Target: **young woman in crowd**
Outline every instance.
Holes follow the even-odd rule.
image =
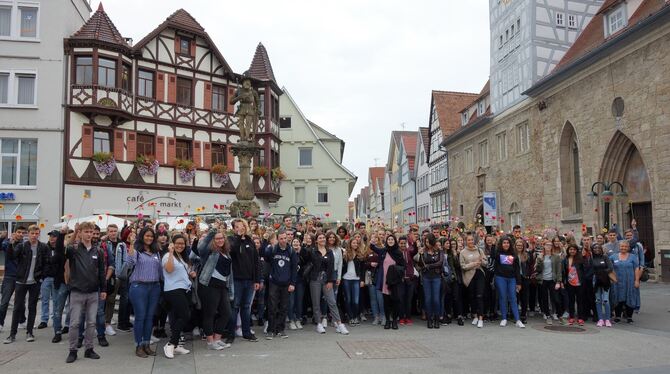
[[[499,297],[499,303],[501,311],[501,319],[500,326],[504,328],[507,324],[508,312],[508,306],[510,307],[517,327],[522,328],[526,326],[520,321],[516,294],[521,290],[521,272],[519,263],[519,259],[514,250],[511,236],[504,236],[500,239],[494,254],[494,266],[495,284]]]
[[[135,316],[133,329],[136,347],[136,356],[143,358],[150,356],[155,356],[156,352],[150,348],[153,320],[161,293],[160,282],[162,272],[160,251],[154,230],[150,227],[145,227],[140,231],[134,244],[129,250],[129,254],[126,259],[129,266],[135,266],[130,278],[129,299],[132,304]]]
[[[276,241],[276,235],[274,234],[269,236],[268,244],[264,246],[263,240],[258,236],[253,237],[254,246],[259,254],[260,265],[261,269],[261,276],[265,284],[268,284],[268,278],[270,270],[270,264],[267,263],[263,255],[265,249],[269,243]],[[256,291],[254,296],[256,300],[256,313],[258,326],[264,326],[267,301],[266,288],[264,287]]]
[[[288,314],[287,314],[289,321],[289,329],[292,330],[302,329],[303,304],[305,289],[305,283],[303,277],[303,273],[306,261],[303,252],[302,244],[299,238],[294,238],[290,244],[293,250],[297,254],[298,260],[298,274],[293,292],[289,293]]]
[[[333,285],[333,291],[337,302],[338,299],[339,291],[342,275],[343,249],[340,245],[341,243],[340,239],[333,230],[326,232],[326,241],[328,249],[332,252],[334,261],[334,271],[335,281]],[[328,311],[328,307],[327,300],[322,300],[321,307],[322,311]],[[342,315],[338,308],[338,314]],[[324,326],[328,324],[325,322]],[[332,309],[331,312],[331,318],[332,316]],[[324,317],[327,315],[327,312]]]
[[[358,239],[353,238],[348,241],[343,260],[343,266],[341,270],[342,274],[342,280],[345,293],[346,312],[348,316],[350,325],[353,326],[360,324],[359,317],[359,311],[360,289],[364,286],[363,261],[361,258],[361,244]]]
[[[384,247],[380,248],[376,246],[371,246],[379,257],[379,261],[378,265],[380,268],[377,272],[375,282],[377,289],[382,292],[385,316],[384,329],[398,329],[398,313],[401,307],[401,303],[398,292],[398,285],[402,280],[404,272],[405,262],[402,253],[399,248],[396,238],[393,234],[388,234],[384,240]]]
[[[563,261],[564,274],[562,279],[565,279],[564,285],[568,294],[568,311],[569,315],[568,324],[572,326],[575,322],[575,317],[577,317],[577,322],[580,326],[584,325],[585,314],[584,307],[584,290],[583,285],[587,280],[584,273],[583,260],[581,252],[576,244],[569,244],[567,248],[567,253],[566,257]],[[575,314],[575,303],[578,305]]]
[[[495,281],[494,276],[494,258],[493,253],[495,253],[496,247],[496,237],[488,233],[481,242],[481,246],[479,246],[487,257],[487,262],[484,268],[485,272],[484,304],[484,313],[486,318],[490,321],[494,321],[497,319],[496,304],[497,306],[496,290],[494,286]]]
[[[598,319],[597,323],[597,327],[613,327],[610,321],[611,315],[611,308],[609,299],[610,289],[612,282],[611,274],[613,274],[613,265],[609,257],[605,256],[603,247],[599,244],[595,244],[592,249],[593,279],[593,286],[595,294],[595,302],[597,315]]]
[[[333,252],[327,248],[326,234],[321,233],[316,236],[316,249],[311,253],[310,260],[312,267],[310,274],[310,292],[314,317],[317,322],[316,331],[321,334],[326,334],[327,321],[322,309],[320,303],[322,295],[327,303],[334,323],[336,326],[336,332],[345,335],[349,334],[340,317],[333,288],[336,281],[336,275],[334,269],[334,265],[335,261]]]
[[[426,312],[427,328],[440,328],[440,323],[439,319],[440,313],[440,305],[441,301],[440,294],[442,279],[444,256],[443,252],[437,248],[437,240],[433,234],[427,234],[424,248],[419,248],[418,253],[415,257],[415,262],[420,270],[423,289],[424,301],[424,308]]]
[[[370,241],[365,250],[366,272],[366,283],[367,283],[372,315],[373,317],[372,325],[385,325],[386,320],[385,315],[383,296],[381,289],[378,289],[377,284],[377,274],[379,271],[380,258],[376,251],[372,249],[382,246],[378,235],[376,231],[372,231],[370,235]]]
[[[459,259],[463,276],[463,282],[468,294],[470,306],[474,316],[472,324],[479,328],[483,328],[483,294],[484,290],[485,274],[482,266],[486,263],[487,259],[485,254],[475,246],[474,236],[471,233],[466,236],[466,247],[460,252]]]
[[[232,281],[230,277],[232,260],[230,256],[230,245],[222,232],[217,228],[213,228],[199,244],[197,248],[201,259],[202,266],[200,271],[198,288],[202,306],[202,320],[203,332],[207,340],[207,348],[211,350],[221,350],[231,346],[221,340],[222,336],[231,317],[231,305],[229,295],[229,288]]]
[[[641,273],[638,256],[630,252],[630,243],[625,240],[618,242],[618,253],[614,253],[610,258],[613,264],[614,270],[616,274],[617,282],[612,287],[612,293],[613,305],[615,305],[615,322],[620,322],[621,318],[626,318],[628,323],[633,323],[632,315],[634,310],[640,303],[639,294],[636,290],[639,289]]]
[[[527,323],[527,318],[528,314],[530,293],[533,291],[530,286],[531,282],[531,276],[534,272],[534,257],[533,252],[529,252],[525,247],[525,242],[521,239],[516,239],[514,243],[515,253],[519,261],[520,276],[521,282],[521,287],[518,296],[520,307],[520,318],[522,323]]]
[[[463,274],[460,262],[460,252],[458,249],[458,241],[455,239],[449,239],[448,244],[449,248],[445,250],[447,261],[450,266],[453,276],[447,281],[450,287],[448,291],[452,294],[446,297],[445,306],[446,318],[451,319],[455,318],[459,326],[464,326],[463,313],[463,300],[465,293],[463,281]]]
[[[558,292],[562,288],[563,263],[559,254],[554,254],[554,247],[552,241],[548,239],[543,239],[543,246],[544,250],[536,260],[535,267],[536,279],[540,282],[539,296],[540,306],[546,323],[552,325],[552,319],[558,319],[559,313],[562,317],[561,302]],[[551,302],[552,315],[549,308]]]
[[[166,358],[174,358],[174,354],[188,354],[189,350],[185,349],[180,342],[181,333],[184,329],[190,320],[191,290],[191,279],[195,278],[196,274],[193,270],[186,249],[186,240],[181,234],[177,234],[172,237],[172,242],[168,247],[168,253],[162,258],[164,286],[163,290],[165,299],[169,307],[169,316],[171,332],[169,341],[163,348]]]

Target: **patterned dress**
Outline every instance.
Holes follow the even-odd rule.
[[[632,253],[629,253],[628,258],[624,260],[620,258],[620,254],[615,254],[610,257],[617,277],[617,283],[612,284],[612,295],[613,299],[611,304],[616,305],[624,301],[628,307],[635,308],[639,307],[640,303],[640,294],[634,286],[635,280],[635,271],[639,266],[639,257]]]

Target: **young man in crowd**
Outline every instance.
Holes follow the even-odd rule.
[[[39,227],[35,225],[31,225],[28,230],[28,241],[23,241],[21,236],[14,235],[7,254],[11,259],[15,260],[17,265],[16,276],[16,284],[13,314],[10,335],[4,342],[6,344],[14,343],[20,320],[24,314],[26,299],[26,295],[28,295],[28,316],[26,330],[26,342],[32,342],[35,340],[33,332],[34,323],[36,318],[36,311],[44,269],[44,265],[48,262],[48,249],[46,244],[39,241],[40,231]]]
[[[15,228],[15,232],[2,241],[0,248],[5,254],[5,272],[3,278],[1,290],[0,311],[0,333],[4,328],[4,324],[11,298],[15,291],[16,283],[17,262],[8,255],[12,241],[20,242],[24,242],[24,237],[27,232],[26,227],[19,225]],[[20,317],[20,325],[24,325],[26,320],[25,313]]]
[[[56,230],[49,232],[48,253],[48,260],[44,268],[45,279],[42,284],[42,322],[38,328],[46,327],[46,321],[48,321],[49,305],[49,298],[53,299],[53,308],[52,321],[54,332],[52,343],[59,343],[62,339],[62,316],[64,307],[68,294],[68,289],[64,277],[65,252],[64,247],[64,239],[67,232],[67,226],[60,231]],[[50,283],[49,288],[44,288],[47,283]],[[47,300],[45,304],[45,296]]]
[[[122,330],[127,326],[123,326],[122,315],[127,312],[128,294],[128,287],[126,283],[119,280],[117,274],[121,271],[127,255],[127,248],[125,243],[119,239],[117,224],[108,224],[106,235],[100,247],[108,253],[108,260],[109,266],[106,274],[110,287],[105,304],[105,334],[111,336],[117,335],[111,324],[115,307],[117,294],[120,295],[119,306],[119,314],[117,327]]]
[[[268,287],[269,297],[268,327],[266,335],[266,339],[271,340],[275,337],[285,338],[289,337],[285,334],[285,322],[288,310],[289,294],[294,291],[297,278],[298,260],[298,256],[292,249],[287,238],[287,232],[281,231],[278,235],[278,243],[274,246],[268,246],[264,253],[265,260],[270,266],[269,283]]]
[[[103,302],[106,298],[105,262],[103,253],[93,244],[94,224],[85,221],[79,226],[80,234],[80,240],[76,246],[72,245],[67,248],[66,253],[67,266],[69,267],[70,307],[70,313],[71,317],[69,333],[69,354],[65,363],[72,363],[77,359],[79,327],[81,323],[85,323],[84,341],[85,347],[85,357],[93,359],[101,358],[93,349],[93,337],[95,336],[96,318],[99,300]]]

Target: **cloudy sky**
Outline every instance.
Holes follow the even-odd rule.
[[[330,2],[307,0],[278,1],[274,0],[104,0],[103,4],[107,13],[123,35],[138,41],[178,8],[184,8],[204,27],[235,72],[242,73],[248,68],[258,42],[262,42],[267,48],[279,85],[287,88],[306,116],[346,142],[344,164],[360,178],[351,199],[367,184],[367,169],[371,166],[383,166],[387,159],[391,130],[415,130],[420,126],[427,126],[431,89],[478,92],[488,78],[489,64],[488,0],[421,0],[412,2],[391,0],[341,0]],[[100,1],[92,0],[94,10]]]

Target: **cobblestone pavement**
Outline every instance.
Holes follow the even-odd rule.
[[[95,347],[102,358],[98,360],[85,359],[81,350],[78,361],[69,365],[64,363],[67,352],[67,343],[51,344],[52,329],[36,330],[36,343],[26,343],[21,329],[14,345],[0,345],[0,372],[10,374],[64,373],[73,374],[181,374],[222,372],[257,373],[437,373],[622,373],[670,373],[670,285],[643,284],[642,312],[634,316],[635,324],[600,330],[590,324],[583,333],[546,331],[541,319],[530,319],[528,329],[519,329],[511,325],[503,329],[496,324],[486,324],[482,330],[469,325],[461,327],[454,324],[437,330],[427,330],[421,321],[415,321],[415,325],[395,331],[369,325],[350,328],[351,334],[347,336],[337,335],[332,327],[325,336],[316,334],[311,325],[300,331],[288,331],[290,338],[252,343],[238,339],[232,348],[216,353],[205,349],[205,344],[199,340],[188,345],[195,353],[169,360],[162,355],[163,340],[157,347],[158,354],[155,358],[143,359],[134,356],[132,334],[119,332],[117,336],[109,337],[110,347]],[[261,329],[256,327],[257,336],[261,337]],[[7,333],[7,326],[2,333],[3,340]]]

